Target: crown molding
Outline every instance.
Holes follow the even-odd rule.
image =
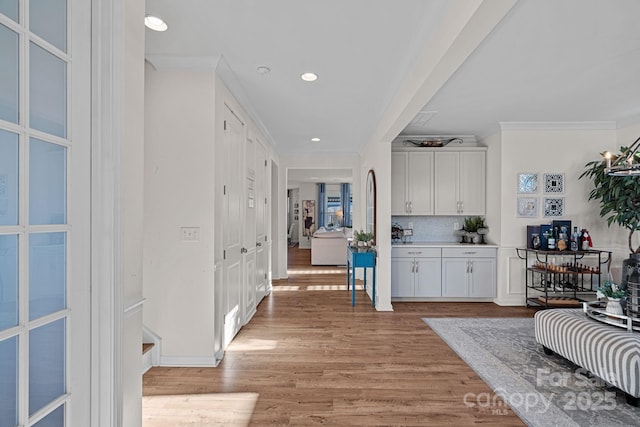
[[[549,131],[547,130],[560,131],[589,130],[617,130],[617,123],[614,121],[559,121],[557,122],[551,121],[513,122],[499,122],[502,131]]]

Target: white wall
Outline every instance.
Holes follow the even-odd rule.
[[[594,241],[594,248],[614,251],[613,264],[620,263],[628,251],[623,250],[626,232],[618,227],[608,228],[605,221],[598,216],[599,208],[597,201],[587,201],[592,184],[584,178],[578,179],[586,163],[600,158],[600,153],[606,150],[615,150],[617,137],[615,130],[605,124],[604,129],[593,129],[592,125],[585,126],[578,124],[549,124],[547,129],[534,125],[517,129],[503,128],[501,139],[501,166],[500,181],[496,184],[495,177],[491,177],[487,196],[488,206],[496,203],[497,197],[495,193],[499,191],[500,217],[498,271],[498,287],[497,304],[524,304],[524,262],[517,257],[515,248],[526,246],[526,225],[531,225],[551,222],[553,218],[543,217],[543,203],[545,195],[542,186],[536,196],[539,200],[539,214],[537,218],[517,218],[517,173],[522,172],[538,172],[542,180],[544,173],[565,173],[565,193],[559,196],[564,197],[565,211],[563,218],[572,220],[572,224],[589,230]]]
[[[213,361],[214,357],[214,229],[214,128],[215,76],[212,70],[194,71],[174,69],[155,70],[151,65],[146,68],[146,109],[145,116],[146,138],[145,154],[144,277],[144,294],[147,299],[143,323],[162,338],[162,358],[176,361],[183,358]],[[180,227],[199,227],[200,241],[180,241]]]
[[[128,1],[124,3],[123,24],[125,52],[123,60],[123,90],[124,98],[122,116],[123,123],[121,153],[122,236],[123,262],[123,301],[125,312],[123,324],[123,362],[122,377],[123,426],[130,427],[140,426],[142,418],[142,357],[141,353],[142,337],[142,321],[143,315],[140,304],[143,298],[143,198],[144,132],[145,85],[144,40],[144,26],[140,24],[145,16],[145,5],[143,1]]]

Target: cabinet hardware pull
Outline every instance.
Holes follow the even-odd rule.
[[[422,252],[408,251],[410,252],[406,252],[409,254],[422,254]]]
[[[475,254],[478,252],[474,251],[467,251],[463,252],[463,254]]]
[[[412,202],[409,202],[409,213],[412,213]]]
[[[468,272],[473,273],[473,261],[471,261],[469,262],[470,266],[470,271]]]
[[[463,213],[464,211],[464,203],[462,200],[460,203],[460,213]]]

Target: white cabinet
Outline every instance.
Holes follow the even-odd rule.
[[[392,248],[391,273],[391,298],[416,297],[441,297],[441,248]]]
[[[434,152],[392,152],[392,162],[391,215],[434,215],[433,193],[434,183]]]
[[[486,151],[477,149],[466,151],[451,151],[435,152],[434,166],[435,198],[434,209],[435,215],[485,215],[486,171]]]
[[[497,250],[493,248],[483,248],[471,247],[467,248],[442,248],[442,297],[493,298],[496,292],[496,260]]]

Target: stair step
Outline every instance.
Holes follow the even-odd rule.
[[[143,356],[145,354],[153,348],[155,344],[153,343],[143,343],[142,346],[142,352]]]

